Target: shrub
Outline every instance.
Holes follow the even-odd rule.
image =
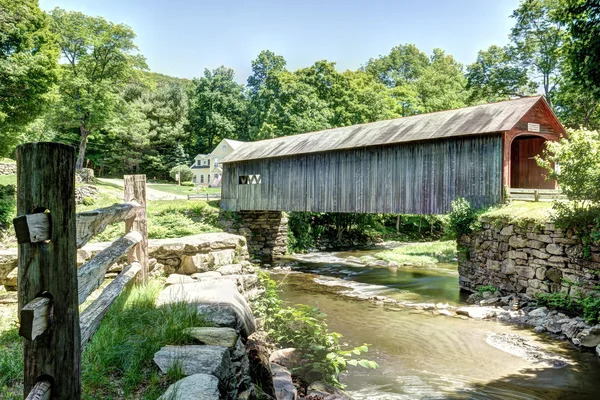
[[[464,234],[470,233],[475,227],[477,220],[477,213],[465,198],[457,198],[451,202],[451,211],[449,215],[449,230],[450,236],[457,238]]]
[[[181,186],[192,187],[196,185],[192,182],[190,181],[186,181],[184,182],[180,182]]]
[[[191,169],[191,168],[186,165],[179,165],[175,167],[174,167],[170,170],[169,175],[173,180],[177,180],[176,175],[179,174],[179,181],[183,182],[190,181],[191,181],[194,175],[192,170]]]
[[[498,290],[495,286],[490,284],[491,285],[479,286],[477,288],[477,292],[481,294],[482,294],[485,292],[489,292],[494,293],[498,291]]]
[[[87,196],[89,197],[84,197],[82,201],[83,205],[88,206],[94,205],[96,202],[96,200],[92,197],[91,197]]]
[[[4,186],[0,185],[0,227],[6,227],[11,225],[12,220],[16,215],[16,187],[13,185],[8,185]]]
[[[292,372],[301,376],[317,373],[324,381],[339,387],[344,387],[338,380],[339,374],[347,370],[347,365],[360,366],[374,369],[378,367],[377,363],[364,359],[358,359],[354,357],[369,351],[366,344],[348,349],[338,341],[343,336],[338,333],[329,331],[325,319],[326,315],[320,311],[318,307],[300,305],[285,308],[277,292],[277,286],[267,272],[259,272],[259,277],[266,290],[255,304],[255,312],[265,320],[265,327],[271,339],[284,346],[292,346],[299,349],[307,362]]]
[[[596,291],[583,296],[583,294],[578,297],[573,297],[568,294],[563,292],[555,293],[539,293],[536,295],[536,299],[539,305],[544,305],[550,308],[558,309],[569,313],[582,315],[586,322],[593,325],[600,323],[600,292]]]

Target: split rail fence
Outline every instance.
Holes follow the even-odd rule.
[[[79,214],[75,214],[75,148],[57,143],[29,143],[17,147],[17,217],[14,222],[18,243],[18,294],[20,318],[19,334],[24,338],[24,398],[29,399],[81,399],[81,353],[98,328],[111,305],[128,283],[136,279],[145,283],[148,272],[148,249],[146,209],[146,175],[125,175],[124,203]],[[91,238],[104,230],[109,224],[122,221],[126,223],[126,234],[77,269],[77,249],[83,247]],[[79,307],[93,291],[100,287],[109,268],[127,253],[128,264],[119,274],[80,315]]]

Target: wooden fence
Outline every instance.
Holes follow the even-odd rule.
[[[559,190],[549,189],[531,189],[509,188],[507,191],[507,195],[509,200],[527,201],[541,202],[548,201],[561,200],[565,200],[566,196]]]
[[[19,245],[18,278],[18,293],[20,316],[20,334],[24,339],[24,396],[28,399],[81,399],[81,353],[98,328],[111,305],[127,284],[135,278],[145,283],[148,270],[145,175],[125,175],[124,203],[75,215],[75,151],[73,147],[55,143],[29,143],[17,147],[17,218],[13,220]],[[78,247],[82,247],[95,235],[103,231],[107,225],[124,220],[127,233],[80,267],[76,265]],[[108,268],[128,253],[128,265],[80,315],[79,307],[102,283]]]

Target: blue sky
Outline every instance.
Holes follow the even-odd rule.
[[[69,10],[77,10],[89,15],[100,15],[111,21],[130,25],[137,35],[137,43],[152,71],[179,77],[190,78],[201,76],[205,68],[212,69],[222,65],[234,68],[238,82],[244,82],[251,71],[250,63],[262,49],[269,49],[286,58],[290,70],[302,68],[322,59],[336,62],[338,70],[357,69],[370,58],[387,53],[396,44],[413,43],[429,55],[435,47],[442,48],[464,64],[473,63],[478,51],[493,44],[504,45],[513,22],[509,16],[518,4],[518,0],[374,0],[367,1],[343,0],[263,1],[187,0],[40,0],[41,9],[50,10],[57,6]]]

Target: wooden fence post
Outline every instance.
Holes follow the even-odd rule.
[[[30,239],[20,239],[18,253],[18,295],[20,312],[27,304],[30,308],[49,307],[49,311],[41,313],[47,316],[47,326],[40,327],[41,334],[30,336],[33,340],[23,339],[24,353],[24,397],[28,396],[37,381],[45,381],[37,386],[50,387],[51,399],[80,399],[81,394],[80,345],[80,331],[77,292],[78,294],[76,256],[75,177],[75,148],[56,143],[30,143],[19,146],[16,151],[17,165],[17,215],[22,217],[15,219],[15,227],[18,219],[32,230],[38,228],[30,224],[24,216],[49,211],[49,216],[46,220],[46,238],[31,232]],[[38,300],[31,304],[38,297],[50,298],[50,302]],[[20,332],[27,337],[31,333]]]
[[[142,267],[138,280],[143,283],[146,283],[148,279],[148,243],[147,224],[146,201],[146,175],[124,175],[124,202],[136,201],[142,206],[135,218],[132,218],[126,221],[126,233],[133,231],[139,232],[142,236],[142,241],[134,246],[129,253],[128,258],[128,264],[137,261]]]

